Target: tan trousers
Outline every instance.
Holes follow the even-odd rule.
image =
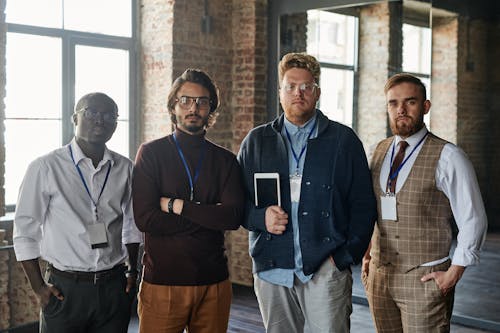
[[[442,295],[436,283],[432,280],[425,282],[420,281],[421,277],[428,273],[435,271],[446,271],[450,265],[450,261],[431,267],[419,267],[406,273],[397,271],[392,265],[376,267],[372,260],[370,263],[368,276],[363,274],[362,278],[373,319],[377,332],[382,333],[416,333],[449,332],[454,298],[454,290],[446,296]]]
[[[232,288],[229,279],[216,284],[199,286],[179,286],[155,285],[142,281],[138,297],[139,333],[182,333],[185,329],[190,333],[225,333],[227,329],[232,296]]]

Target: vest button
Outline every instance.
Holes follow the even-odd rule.
[[[308,187],[311,183],[310,181],[306,181],[305,183]]]
[[[399,235],[395,235],[395,238],[398,239],[400,238]]]
[[[304,216],[307,216],[309,214],[307,213],[309,212],[306,211],[302,212],[303,217]]]

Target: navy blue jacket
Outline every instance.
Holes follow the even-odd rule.
[[[376,218],[376,202],[373,192],[371,177],[362,143],[351,128],[328,119],[317,109],[318,133],[317,138],[309,139],[307,149],[302,179],[298,218],[304,274],[308,275],[317,271],[324,260],[331,256],[340,270],[347,269],[350,265],[359,263],[369,244]],[[265,208],[255,207],[253,177],[255,172],[278,172],[280,176],[282,207],[290,216],[291,208],[288,156],[287,145],[281,134],[284,118],[284,114],[272,122],[255,128],[243,140],[238,156],[238,160],[242,167],[247,196],[246,219],[243,226],[250,231],[249,240],[254,272],[264,271],[276,268],[294,269],[293,231],[290,220],[286,231],[281,235],[274,235],[267,232],[265,225]]]

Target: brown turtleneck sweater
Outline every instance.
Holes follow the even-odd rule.
[[[193,178],[203,150],[206,149],[197,180],[194,185],[194,202],[189,202],[190,188],[188,177],[172,136],[167,136],[141,145],[136,157],[133,181],[133,201],[135,221],[139,229],[145,233],[144,274],[143,279],[149,283],[167,285],[205,285],[219,282],[228,278],[227,261],[224,252],[224,231],[238,228],[242,221],[244,210],[244,195],[240,168],[233,153],[205,139],[204,134],[192,136],[176,129],[175,134]],[[185,200],[181,216],[160,211],[160,197],[179,198]]]

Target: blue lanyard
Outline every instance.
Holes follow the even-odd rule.
[[[94,201],[84,178],[81,170],[78,165],[75,161],[74,159],[71,145],[68,145],[71,158],[77,170],[88,195],[94,205],[95,214],[96,216],[96,220],[98,219],[97,208],[97,206],[99,202],[101,196],[107,183],[111,168],[111,163],[109,163],[108,169],[106,175],[102,188],[98,197],[97,201]]]
[[[316,124],[316,120],[315,120],[309,133],[306,142],[303,146],[298,156],[293,147],[293,146],[289,132],[286,126],[287,125],[284,125],[287,138],[290,144],[290,148],[291,148],[294,159],[296,162],[296,173],[298,176],[299,168],[299,164],[302,157],[305,151],[307,146],[307,142],[310,138],[312,134],[315,129]]]
[[[429,132],[427,132],[424,136],[417,144],[410,153],[403,161],[400,165],[394,172],[393,174],[390,174],[390,170],[392,167],[395,149],[395,144],[393,144],[392,149],[391,158],[389,168],[389,177],[388,181],[390,187],[390,182],[392,182],[398,175],[400,171],[404,165],[412,155],[418,147],[422,144],[424,140],[427,136]]]
[[[182,150],[176,138],[175,133],[172,134],[175,144],[178,152],[180,156],[184,166],[186,173],[188,177],[190,188],[190,201],[194,201],[194,185],[196,182],[199,176],[199,171],[200,173],[202,163],[205,155],[206,149],[207,144],[205,139],[202,151],[200,155],[199,161],[194,173],[194,177],[192,177],[192,176],[185,158]]]

